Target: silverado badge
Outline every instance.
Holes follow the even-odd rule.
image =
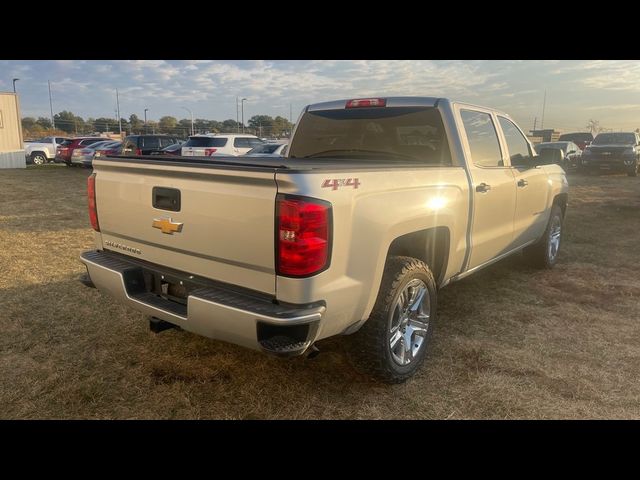
[[[168,234],[172,234],[175,232],[181,232],[184,223],[173,222],[171,218],[166,219],[165,217],[160,219],[154,219],[152,225],[155,229],[156,228],[160,229],[162,233]]]

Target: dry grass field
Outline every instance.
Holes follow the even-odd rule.
[[[312,419],[587,418],[640,418],[640,179],[619,175],[592,177],[573,175],[563,248],[557,268],[551,271],[530,270],[515,256],[442,290],[431,352],[419,374],[404,385],[388,386],[374,382],[352,370],[345,353],[348,343],[338,337],[320,343],[321,354],[313,359],[280,359],[176,330],[152,334],[144,316],[77,282],[84,268],[77,258],[82,250],[93,247],[85,197],[87,170],[49,166],[0,172],[0,419],[62,418],[97,419],[120,418]]]

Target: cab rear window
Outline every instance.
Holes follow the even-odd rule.
[[[203,148],[216,147],[223,147],[226,145],[228,138],[203,137],[192,137],[182,146],[187,147]]]
[[[432,107],[401,107],[344,109],[306,112],[301,119],[290,147],[289,156],[293,158],[348,158],[352,160],[410,162],[444,165],[451,165],[451,157],[442,119],[438,110]]]

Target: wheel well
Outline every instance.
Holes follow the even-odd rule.
[[[396,255],[407,256],[419,259],[428,265],[431,270],[438,285],[442,282],[443,277],[445,273],[449,254],[450,236],[448,228],[444,227],[436,227],[403,235],[395,239],[390,245],[387,257]]]
[[[32,151],[30,155],[31,156],[33,156],[37,154],[41,154],[45,156],[46,158],[46,153],[43,151]]]
[[[568,202],[568,194],[566,193],[561,193],[554,197],[553,204],[553,205],[557,205],[561,208],[563,216],[564,217],[565,215]]]

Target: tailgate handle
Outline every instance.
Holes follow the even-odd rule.
[[[152,204],[154,208],[170,211],[179,212],[181,208],[181,197],[180,190],[174,188],[162,187],[153,187],[152,194]]]

